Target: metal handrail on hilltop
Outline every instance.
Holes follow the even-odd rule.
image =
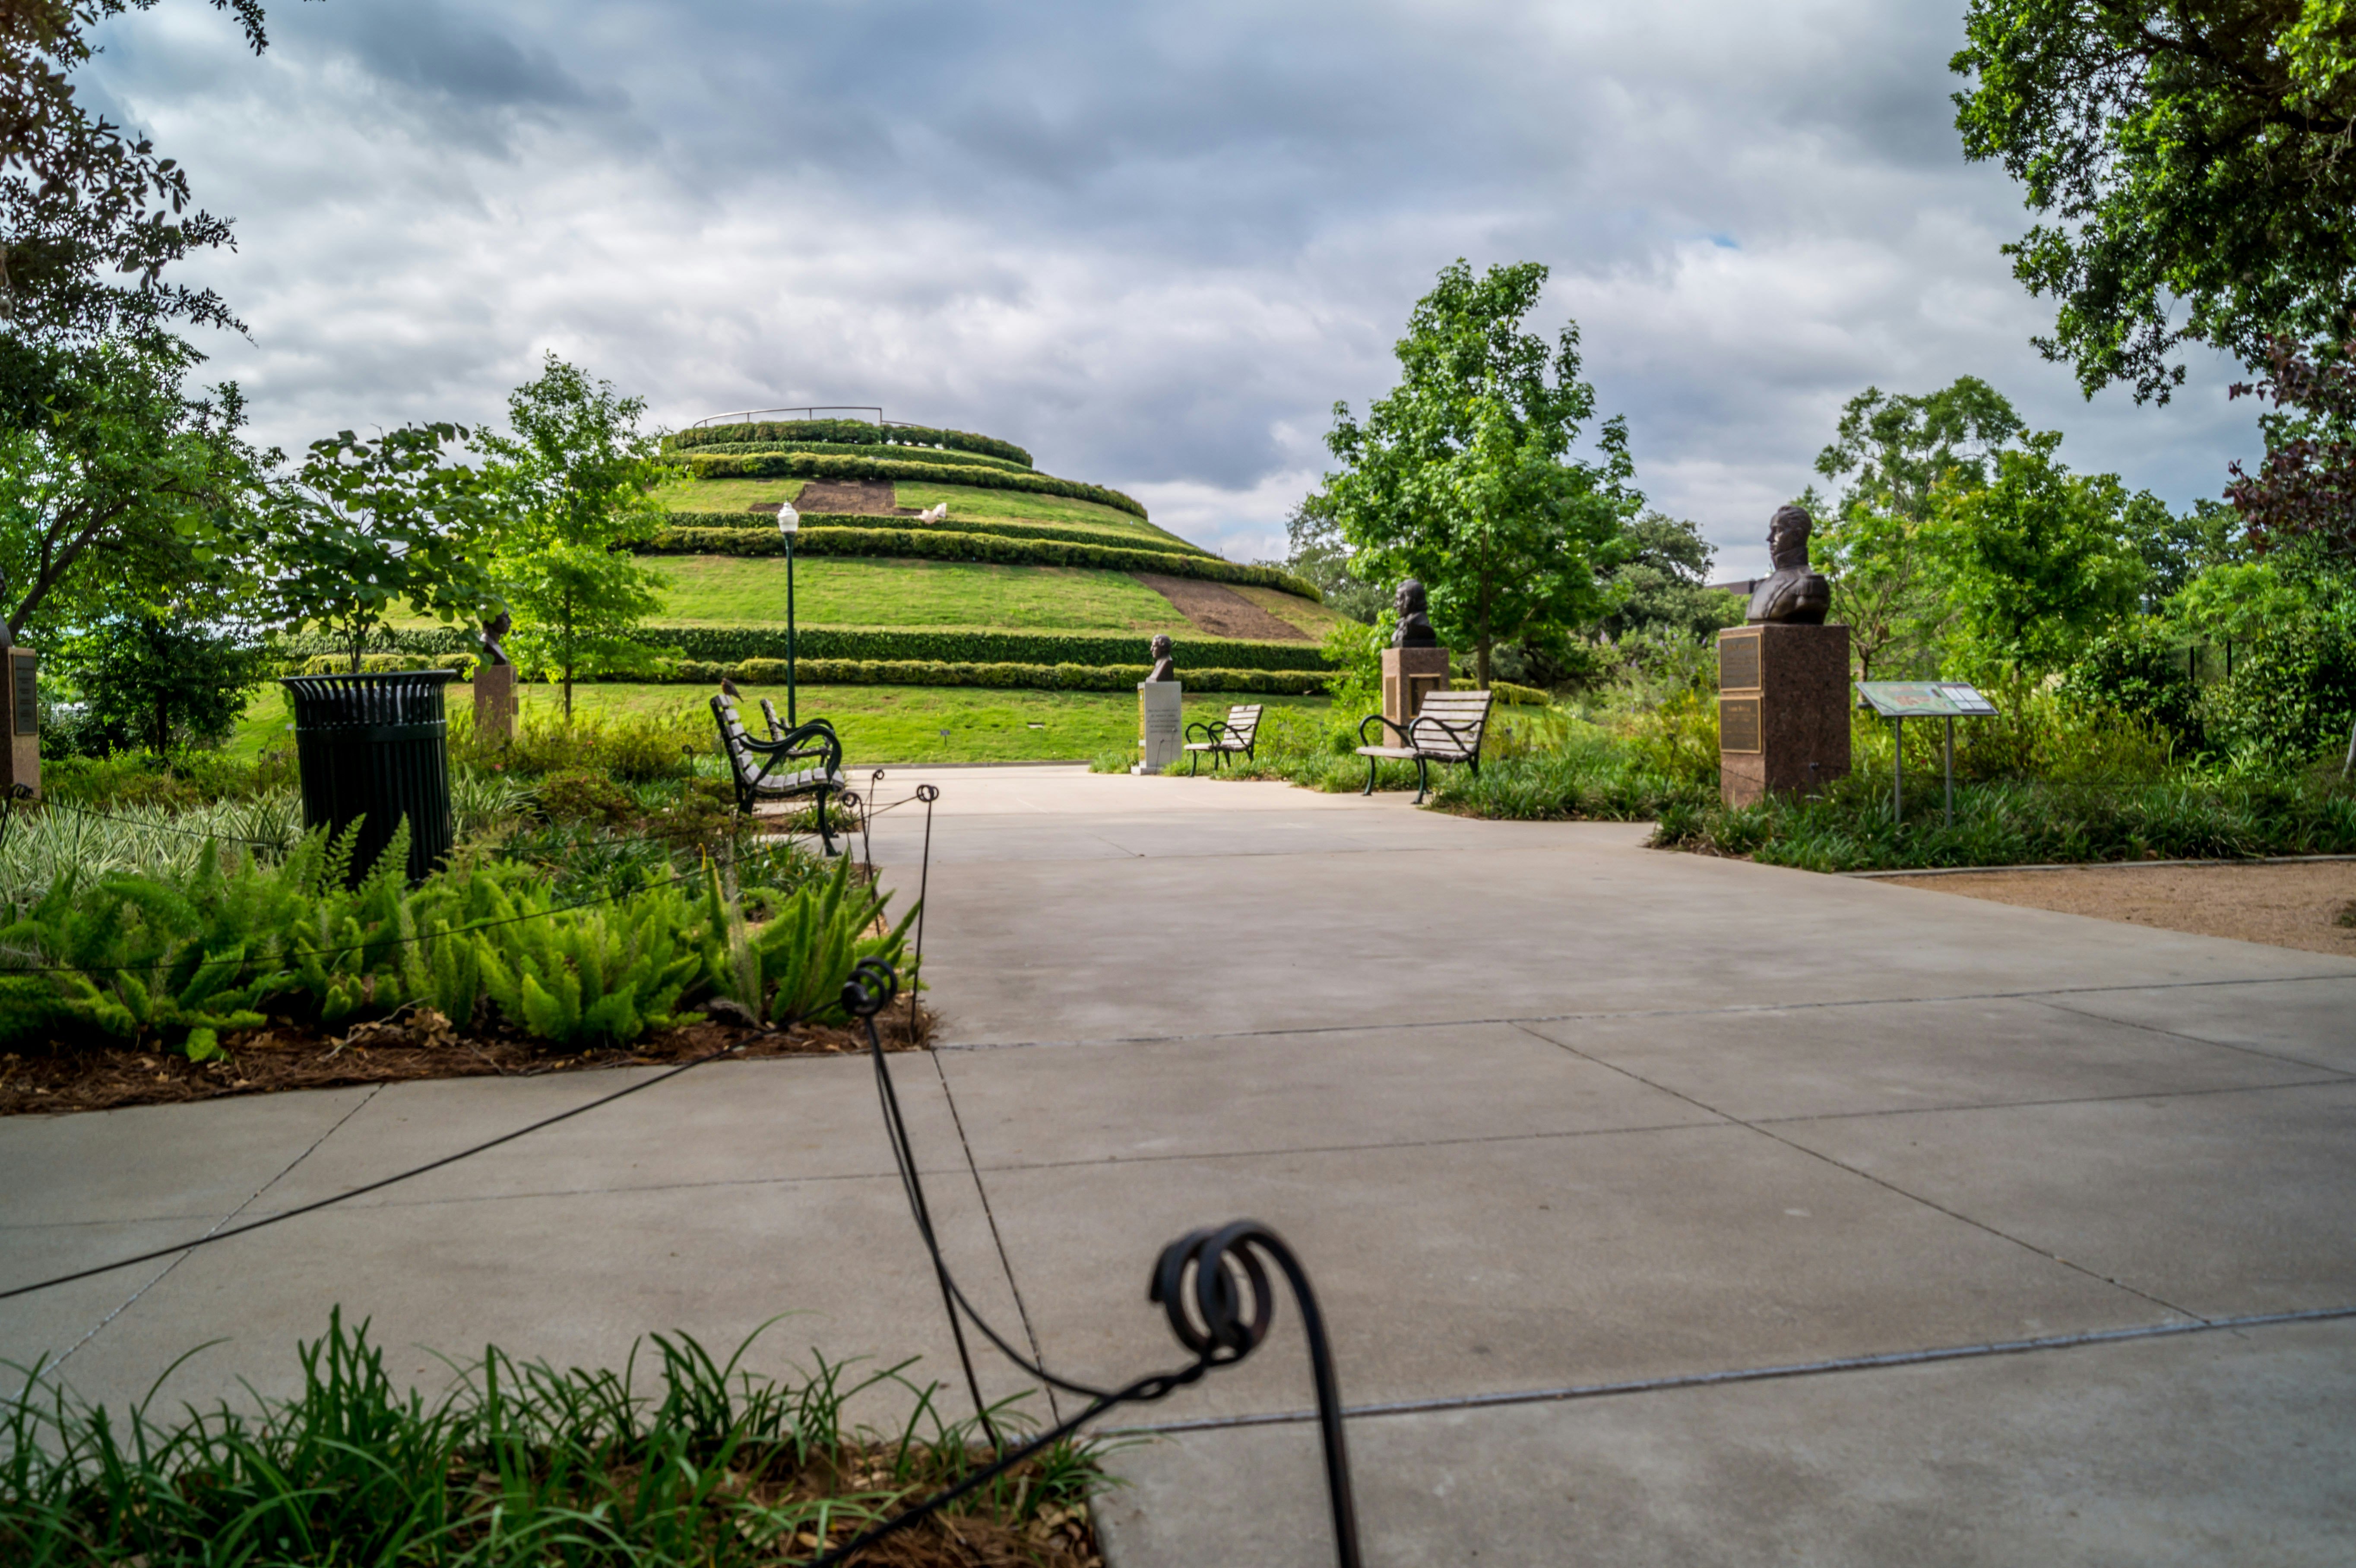
[[[909,422],[885,420],[882,407],[863,405],[832,405],[798,408],[780,408],[752,410],[714,415],[697,421],[691,428],[702,428],[713,424],[753,421],[759,415],[793,414],[802,419],[814,419],[819,414],[855,411],[874,413],[876,425],[891,428],[916,428]]]

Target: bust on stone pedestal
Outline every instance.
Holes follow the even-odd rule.
[[[1810,570],[1808,541],[1813,524],[1808,513],[1797,506],[1786,505],[1773,513],[1767,539],[1773,573],[1757,584],[1746,609],[1747,624],[1824,624],[1830,607],[1829,581]]]
[[[1151,640],[1149,646],[1151,656],[1154,661],[1146,680],[1155,682],[1171,682],[1178,679],[1174,666],[1174,646],[1171,638],[1165,635],[1156,635]]]
[[[1395,597],[1398,623],[1391,646],[1381,651],[1382,715],[1388,724],[1384,743],[1399,744],[1419,709],[1424,695],[1449,688],[1449,650],[1440,645],[1428,613],[1427,591],[1420,581],[1410,577],[1400,582]]]
[[[1427,590],[1418,579],[1404,579],[1396,592],[1395,604],[1398,618],[1393,639],[1394,647],[1429,648],[1438,646],[1436,633],[1429,617]]]
[[[512,615],[504,606],[495,617],[481,625],[482,659],[476,668],[473,684],[477,734],[504,743],[513,739],[518,705],[515,688],[516,669],[504,652],[503,638],[512,630]]]
[[[1174,667],[1174,648],[1171,637],[1158,634],[1151,640],[1150,650],[1155,661],[1144,681],[1139,685],[1141,761],[1131,771],[1142,773],[1156,773],[1183,755],[1183,689]]]

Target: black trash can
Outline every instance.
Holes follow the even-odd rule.
[[[372,867],[404,816],[411,823],[407,877],[415,885],[444,860],[453,841],[444,688],[456,672],[446,670],[281,677],[291,693],[306,831],[325,825],[337,834],[356,818],[365,817],[351,862],[355,877]]]

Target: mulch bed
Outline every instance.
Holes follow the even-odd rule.
[[[1310,641],[1309,635],[1222,584],[1136,571],[1129,574],[1163,596],[1195,627],[1215,636],[1259,640]]]
[[[797,510],[804,512],[890,516],[916,514],[918,509],[897,507],[894,485],[889,480],[813,480],[807,482],[796,500]],[[779,508],[772,506],[763,508],[774,512]]]
[[[738,1059],[834,1055],[865,1050],[865,1030],[805,1024],[773,1032],[722,1021],[704,1021],[644,1037],[628,1046],[571,1053],[503,1029],[459,1035],[438,1013],[423,1010],[334,1030],[282,1026],[224,1036],[225,1056],[198,1064],[171,1051],[123,1047],[68,1047],[0,1054],[0,1115],[58,1114],[357,1084],[478,1076],[535,1076],[619,1067],[676,1065],[733,1045]],[[884,1045],[892,1051],[922,1049],[930,1036],[932,1016],[919,1008],[913,1032],[905,1002],[878,1017]]]

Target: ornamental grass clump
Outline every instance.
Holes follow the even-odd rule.
[[[395,1385],[364,1323],[348,1328],[337,1310],[324,1338],[298,1346],[303,1387],[293,1398],[160,1415],[145,1402],[120,1416],[80,1401],[36,1366],[0,1409],[0,1557],[16,1568],[113,1563],[148,1568],[376,1564],[424,1568],[747,1568],[803,1561],[969,1475],[992,1457],[976,1425],[942,1413],[939,1385],[911,1381],[907,1362],[867,1372],[814,1355],[812,1370],[772,1379],[744,1368],[758,1331],[722,1362],[687,1334],[649,1336],[616,1371],[557,1368],[489,1349],[437,1395]],[[1064,1441],[911,1529],[873,1559],[921,1568],[1012,1565],[1077,1568],[1096,1562],[1084,1507],[1101,1479],[1101,1444]],[[906,1404],[910,1413],[888,1430],[851,1424],[851,1403]],[[1022,1431],[1026,1417],[1012,1402],[990,1413],[1000,1428]]]

